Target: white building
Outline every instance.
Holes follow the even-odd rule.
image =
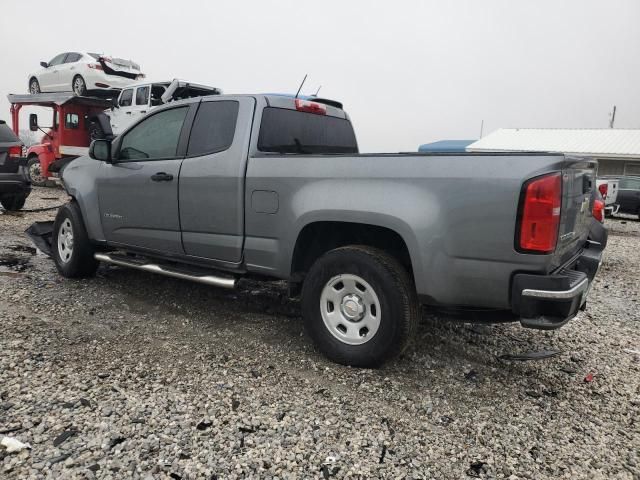
[[[592,157],[599,161],[599,168],[598,175],[640,175],[640,129],[500,129],[467,146],[466,150],[472,152],[525,151],[555,152]]]

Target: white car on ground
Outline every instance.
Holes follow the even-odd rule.
[[[153,82],[130,84],[122,89],[111,110],[105,113],[107,114],[113,135],[117,135],[149,111],[156,107],[173,101],[202,96],[222,94],[222,90],[218,88],[177,79],[170,81]]]
[[[40,62],[42,68],[28,76],[29,93],[35,94],[43,92],[67,92],[72,91],[78,95],[85,95],[90,92],[119,90],[144,77],[138,64],[129,60],[125,60],[94,53],[78,52],[65,52],[56,56],[48,62]]]

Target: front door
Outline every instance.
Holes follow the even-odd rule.
[[[140,85],[135,90],[134,101],[132,105],[129,109],[131,112],[131,123],[138,121],[142,117],[149,111],[150,93],[150,85]]]
[[[62,90],[62,85],[59,79],[59,70],[67,54],[66,52],[56,56],[49,62],[47,67],[40,72],[39,72],[38,76],[41,92],[53,92]]]
[[[186,105],[159,111],[142,121],[113,144],[113,163],[106,163],[101,166],[97,184],[102,226],[107,243],[116,246],[128,246],[168,254],[184,254],[181,240],[178,205],[178,184],[180,168],[184,154],[181,141],[183,124],[190,107]]]

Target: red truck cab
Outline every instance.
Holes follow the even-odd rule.
[[[44,126],[39,125],[37,115],[33,113],[29,115],[29,127],[31,131],[42,131],[44,135],[40,143],[29,147],[27,151],[27,166],[33,185],[44,185],[50,180],[55,178],[56,166],[88,153],[88,149],[93,138],[101,138],[110,133],[110,127],[101,121],[101,113],[111,105],[110,101],[102,98],[86,97],[64,92],[21,95],[8,95],[14,133],[19,134],[19,112],[24,105],[43,107],[51,109],[51,116]]]

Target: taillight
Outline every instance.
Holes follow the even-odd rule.
[[[326,106],[318,103],[300,99],[295,99],[296,110],[304,112],[317,114],[322,115],[326,115],[327,111]]]
[[[597,198],[594,202],[592,213],[594,218],[600,222],[604,222],[604,216],[605,202]]]
[[[8,156],[11,157],[21,157],[22,155],[22,147],[20,146],[15,146],[13,147],[9,147],[8,152]]]
[[[606,183],[599,185],[598,189],[603,199],[606,199],[608,192],[608,184]]]
[[[534,253],[550,253],[554,251],[557,243],[561,209],[562,183],[561,173],[557,172],[530,180],[524,184],[520,207],[520,225],[518,238],[516,244],[519,250]]]
[[[103,70],[103,68],[101,64],[99,63],[95,64],[91,63],[93,64],[88,64],[88,67],[92,69],[101,70]]]

